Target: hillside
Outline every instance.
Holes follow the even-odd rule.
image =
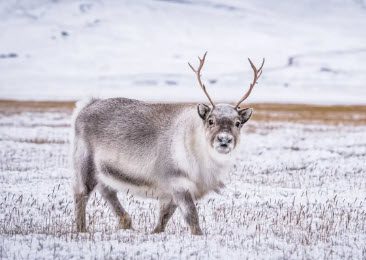
[[[204,77],[215,100],[236,101],[252,78],[247,56],[259,63],[262,57],[266,57],[265,72],[249,102],[307,103],[324,104],[366,104],[366,12],[364,1],[334,0],[272,1],[190,1],[186,0],[164,1],[115,1],[109,0],[89,1],[12,0],[0,2],[0,99],[73,100],[89,95],[100,96],[124,96],[153,101],[191,101],[204,100],[204,95],[197,87],[194,76],[187,65],[187,61],[197,62],[196,56],[208,51],[207,63],[204,69]]]

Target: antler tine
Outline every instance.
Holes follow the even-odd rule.
[[[249,87],[248,91],[244,94],[244,95],[239,101],[236,105],[235,108],[238,108],[241,103],[248,98],[251,93],[251,92],[258,80],[262,74],[262,69],[265,61],[264,57],[263,60],[258,70],[252,62],[249,57],[248,60],[253,70],[254,74],[253,80]]]
[[[258,72],[262,70],[265,60],[264,57],[261,64],[261,65],[259,69],[256,69],[255,65],[253,63],[249,57],[248,60],[249,61],[252,68],[254,70],[258,71]]]
[[[196,75],[198,82],[200,86],[209,100],[209,101],[214,108],[214,104],[208,93],[207,93],[205,85],[202,83],[201,78],[201,70],[204,64],[207,53],[207,51],[206,51],[202,58],[198,57],[199,61],[199,65],[197,70],[195,70],[193,66],[188,62],[188,64],[189,66]]]

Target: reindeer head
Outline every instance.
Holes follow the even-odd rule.
[[[198,104],[198,115],[202,118],[204,126],[206,139],[212,148],[220,154],[229,154],[236,147],[240,140],[240,131],[243,125],[250,119],[253,110],[249,108],[240,109],[239,106],[244,100],[248,98],[252,90],[262,73],[262,69],[264,64],[264,59],[259,69],[256,68],[250,59],[248,59],[254,72],[254,78],[248,90],[235,106],[228,104],[217,104],[215,105],[207,92],[205,86],[201,80],[201,70],[204,64],[207,52],[206,52],[202,59],[198,57],[200,63],[198,69],[194,69],[192,65],[188,63],[190,67],[196,75],[200,86],[211,104],[211,107],[204,104]]]

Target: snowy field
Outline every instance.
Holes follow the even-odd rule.
[[[116,230],[117,220],[99,194],[94,194],[87,210],[88,233],[76,233],[73,221],[73,202],[71,192],[71,172],[68,165],[68,137],[70,129],[70,110],[52,111],[53,110],[35,111],[1,112],[0,121],[0,259],[69,259],[73,258],[88,259],[131,259],[213,259],[217,258],[226,259],[263,258],[366,259],[366,125],[352,126],[257,121],[253,120],[245,126],[239,154],[226,182],[227,187],[219,194],[211,194],[197,204],[204,236],[191,236],[178,211],[174,216],[165,233],[156,235],[149,234],[157,220],[157,201],[144,200],[124,194],[118,194],[123,203],[132,216],[134,231]]]
[[[246,259],[366,259],[366,0],[260,0],[143,0],[139,1],[117,0],[0,0],[0,259]],[[214,101],[236,102],[253,79],[247,56],[257,64],[266,57],[263,75],[249,99],[251,103],[257,102],[254,118],[245,126],[240,150],[221,194],[212,193],[197,203],[203,236],[191,236],[179,212],[171,220],[164,234],[150,235],[157,220],[157,201],[118,194],[133,220],[134,231],[117,230],[117,220],[99,194],[93,195],[87,210],[88,233],[76,233],[73,218],[73,202],[71,190],[72,173],[69,166],[69,134],[72,102],[53,107],[54,101],[72,101],[89,96],[103,97],[118,96],[161,102],[207,102],[186,62],[197,64],[197,56],[207,50],[208,54],[203,72],[203,79]],[[6,99],[49,101],[49,103],[15,103]],[[343,107],[314,106],[319,105],[347,105]]]
[[[250,57],[258,64],[264,56],[266,61],[263,77],[250,101],[257,102],[272,102],[330,104],[366,104],[366,0],[283,0],[279,1],[269,0],[220,0],[171,0],[161,1],[145,0],[137,1],[119,0],[63,0],[2,0],[0,4],[0,99],[75,100],[89,95],[98,96],[120,96],[159,101],[191,101],[204,100],[194,76],[187,65],[187,61],[197,62],[196,56],[208,51],[207,62],[203,74],[214,100],[236,101],[248,85],[253,76],[246,58]]]

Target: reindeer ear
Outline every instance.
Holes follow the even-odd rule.
[[[197,107],[198,113],[200,117],[204,120],[206,119],[211,109],[210,108],[210,107],[204,104],[198,104]]]
[[[249,120],[252,114],[253,110],[252,108],[246,108],[238,110],[239,115],[241,119],[241,123],[243,124]]]

